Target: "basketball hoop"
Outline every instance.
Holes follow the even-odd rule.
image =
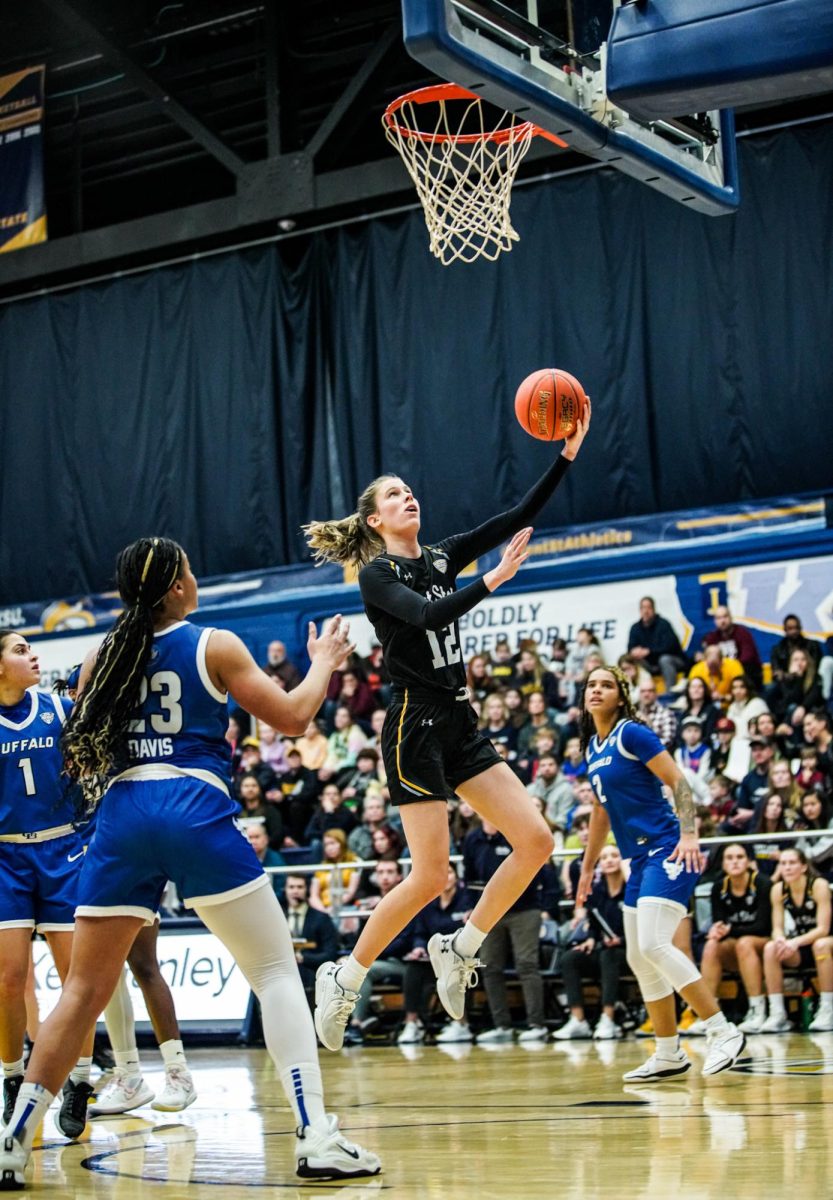
[[[509,112],[504,112],[495,126],[487,129],[481,97],[455,84],[445,84],[419,89],[403,95],[389,105],[382,118],[385,135],[400,154],[413,181],[423,207],[430,240],[430,250],[445,266],[456,260],[470,262],[480,257],[493,261],[519,238],[511,223],[509,212],[511,189],[519,166],[535,135],[544,136],[563,147],[567,143]]]

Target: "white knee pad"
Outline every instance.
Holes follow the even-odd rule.
[[[666,995],[670,989],[678,992],[700,978],[700,973],[694,963],[680,950],[671,943],[677,928],[685,913],[684,907],[673,901],[651,898],[643,898],[638,901],[636,921],[639,952],[666,982]]]
[[[664,999],[672,990],[663,976],[657,969],[641,952],[639,943],[638,920],[638,913],[637,909],[626,906],[623,909],[623,916],[626,944],[626,954],[628,965],[636,978],[643,998],[646,1002]]]

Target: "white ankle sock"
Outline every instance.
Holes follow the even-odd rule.
[[[8,1129],[27,1152],[31,1150],[35,1134],[54,1096],[39,1084],[23,1083],[20,1088],[12,1117]]]
[[[160,1043],[159,1047],[165,1067],[178,1066],[187,1068],[187,1061],[184,1053],[182,1041],[177,1039],[171,1039],[163,1043]]]
[[[762,995],[757,996],[749,996],[749,1005],[750,1013],[757,1015],[765,1015],[766,1011],[766,998]]]
[[[352,954],[337,968],[336,979],[341,987],[354,992],[359,991],[368,973],[369,967],[364,967]]]
[[[476,927],[472,922],[468,921],[455,935],[452,944],[453,948],[457,954],[464,958],[474,958],[487,935]]]
[[[114,1057],[117,1068],[121,1069],[130,1076],[141,1074],[139,1055],[137,1049],[133,1049],[128,1051],[114,1051]]]
[[[819,1013],[822,1009],[828,1012],[833,1011],[833,992],[820,992],[819,997]]]
[[[91,1074],[92,1060],[92,1056],[88,1057],[81,1057],[71,1072],[69,1077],[71,1082],[76,1083],[85,1082],[89,1083]]]
[[[768,998],[769,1002],[769,1010],[770,1016],[784,1018],[786,1017],[784,998],[783,994],[771,993]]]
[[[14,1062],[2,1062],[3,1079],[24,1075],[24,1062],[22,1058]]]
[[[719,1011],[703,1021],[703,1026],[706,1030],[711,1031],[719,1029],[728,1024],[727,1019],[722,1011]]]
[[[657,1037],[655,1040],[657,1057],[661,1058],[672,1059],[676,1057],[679,1051],[679,1036],[675,1035],[671,1037]]]

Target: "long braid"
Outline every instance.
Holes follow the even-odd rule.
[[[107,778],[127,763],[127,733],[139,703],[145,668],[150,658],[154,633],[154,621],[169,590],[182,573],[184,552],[176,542],[162,538],[142,538],[125,548],[117,559],[117,585],[126,607],[102,643],[86,687],[67,721],[61,740],[66,774],[82,784],[88,809],[94,808],[103,793]]]
[[[595,671],[602,670],[612,675],[616,682],[619,694],[619,703],[620,717],[644,724],[635,709],[630,696],[630,682],[618,666],[605,666],[592,668],[584,682],[584,691],[581,698],[580,736],[582,754],[585,754],[591,738],[595,733],[595,725],[591,715],[586,709],[584,698],[589,681]]]

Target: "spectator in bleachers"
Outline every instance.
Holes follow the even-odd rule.
[[[322,862],[327,865],[313,875],[310,890],[310,904],[321,911],[330,912],[336,919],[338,909],[351,903],[359,887],[361,879],[361,870],[349,867],[358,859],[347,847],[347,836],[341,827],[331,827],[324,830]]]
[[[773,684],[777,682],[789,671],[790,656],[795,649],[802,649],[817,668],[821,657],[821,647],[819,643],[804,636],[800,618],[794,614],[786,615],[783,623],[784,637],[773,646],[770,655]]]
[[[530,750],[530,744],[533,737],[543,729],[549,729],[556,738],[556,716],[555,711],[547,706],[544,693],[538,689],[531,692],[527,698],[527,718],[518,731],[517,752],[518,763],[524,770],[528,770],[531,757]]]
[[[684,693],[670,705],[681,723],[688,717],[695,717],[700,720],[703,733],[703,740],[707,745],[711,745],[716,723],[723,713],[721,707],[712,700],[705,681],[698,676],[690,677],[686,682]]]
[[[534,781],[527,786],[527,790],[532,796],[540,798],[543,802],[545,815],[550,824],[562,835],[566,832],[569,814],[574,806],[574,794],[570,782],[561,775],[556,757],[553,753],[542,755],[538,762],[538,769]]]
[[[499,688],[510,688],[515,671],[515,664],[511,648],[507,639],[503,636],[498,638],[491,655],[491,676]]]
[[[821,658],[818,667],[824,702],[829,706],[833,697],[833,636],[828,636],[825,642]]]
[[[712,819],[720,825],[729,816],[734,803],[734,782],[724,775],[716,772],[709,782],[710,801],[709,810]]]
[[[380,771],[384,772],[384,767],[382,759],[382,744],[381,739],[382,731],[387,714],[385,708],[381,707],[376,707],[371,714],[370,721],[371,735],[368,740],[367,745],[373,748],[379,753],[381,765]]]
[[[558,682],[555,676],[546,669],[533,643],[524,643],[520,653],[516,669],[512,679],[512,684],[528,701],[534,693],[539,692],[543,694],[546,707],[556,711],[561,703]]]
[[[285,827],[285,832],[295,845],[305,844],[305,832],[317,803],[319,785],[314,773],[303,766],[300,751],[294,746],[287,751],[287,769],[277,777],[276,786],[282,797],[281,806]]]
[[[526,767],[521,767],[516,760],[510,762],[510,754],[506,745],[500,742],[493,743],[496,752],[501,759],[506,762],[512,772],[522,783],[526,784],[530,778],[530,770],[526,768],[530,765],[528,762]]]
[[[711,923],[704,947],[701,965],[702,978],[715,996],[725,970],[739,971],[748,997],[748,1013],[740,1029],[749,1033],[759,1032],[766,1018],[766,1003],[763,991],[763,952],[771,933],[770,880],[759,872],[746,846],[739,843],[730,843],[722,850],[720,875],[714,882],[711,892]]]
[[[750,748],[753,766],[740,782],[736,790],[735,800],[729,816],[722,824],[721,828],[724,832],[739,834],[750,832],[759,810],[770,790],[769,769],[774,756],[774,743],[757,735],[750,742]]]
[[[266,673],[281,680],[286,691],[289,692],[301,682],[301,675],[297,668],[287,658],[285,644],[279,640],[274,640],[267,646],[267,662],[264,669]]]
[[[488,656],[484,654],[475,654],[468,662],[466,673],[466,680],[471,700],[484,701],[486,697],[496,690],[498,685],[492,678],[490,672],[490,665]]]
[[[569,1020],[552,1035],[559,1041],[592,1037],[596,1040],[613,1040],[622,1036],[622,1031],[615,1021],[615,1006],[619,1000],[620,978],[626,966],[625,936],[622,912],[626,881],[620,852],[616,846],[604,846],[598,861],[599,876],[588,898],[584,918],[573,931],[570,945],[561,958],[560,965],[570,1011]],[[582,982],[583,978],[600,979],[602,1012],[594,1032],[586,1021]]]
[[[245,734],[241,720],[235,714],[230,714],[224,740],[229,744],[231,752],[230,773],[232,779],[238,770],[240,761],[240,747]]]
[[[342,830],[346,839],[358,823],[354,814],[344,805],[340,788],[332,781],[323,787],[318,803],[311,816],[304,833],[304,843],[310,846],[310,851],[314,862],[321,853],[323,839],[326,831],[333,828]]]
[[[794,819],[801,807],[802,792],[793,776],[789,761],[782,759],[773,758],[769,767],[769,778],[770,792],[779,795],[783,803],[784,811],[790,820]]]
[[[414,947],[415,923],[413,919],[383,951],[370,967],[359,993],[359,997],[345,1036],[345,1045],[354,1045],[362,1043],[364,1033],[379,1022],[370,1013],[373,987],[381,982],[403,983],[406,969],[405,958]],[[385,896],[402,881],[401,869],[396,859],[388,859],[377,863],[376,872],[381,896]]]
[[[794,829],[813,831],[832,830],[830,807],[826,799],[816,791],[809,791],[802,796],[801,806],[794,825]],[[813,867],[829,882],[833,876],[833,832],[830,837],[800,838],[793,844],[802,850]]]
[[[566,641],[563,638],[557,637],[553,639],[550,648],[550,657],[547,667],[560,683],[565,675],[568,646]]]
[[[465,887],[459,880],[454,866],[449,863],[446,886],[440,895],[426,906],[415,918],[413,929],[413,947],[405,956],[404,995],[405,1023],[397,1040],[399,1044],[411,1044],[423,1042],[425,1034],[425,1019],[436,990],[436,981],[427,950],[428,941],[435,933],[452,934],[463,926],[467,912]],[[459,1021],[449,1021],[435,1039],[441,1044],[469,1042],[473,1040],[467,1021],[463,1019]]]
[[[450,853],[461,853],[464,840],[466,836],[472,829],[479,828],[480,824],[480,817],[465,800],[460,799],[456,803],[452,802],[449,824],[451,844]]]
[[[509,723],[518,731],[527,719],[527,712],[524,698],[516,687],[508,687],[503,694],[503,699],[509,714]]]
[[[630,700],[635,707],[638,703],[640,686],[653,681],[650,671],[635,658],[628,654],[622,654],[616,662],[630,684]]]
[[[720,646],[713,645],[706,648],[702,660],[694,664],[689,673],[689,680],[701,679],[705,685],[713,702],[722,705],[727,704],[731,696],[731,686],[733,681],[743,675],[743,668],[737,660],[724,657]]]
[[[247,822],[245,831],[247,838],[263,868],[270,867],[285,866],[286,862],[280,851],[272,849],[269,844],[269,839],[264,820],[250,818]],[[279,900],[283,897],[284,892],[285,876],[278,874],[272,874],[270,878],[273,889]]]
[[[754,818],[751,832],[755,834],[774,834],[790,831],[793,821],[792,815],[785,807],[781,796],[776,792],[771,792],[765,796]],[[767,840],[753,843],[753,852],[762,873],[772,878],[777,876],[781,850],[785,843]]]
[[[565,660],[563,679],[566,686],[563,690],[564,699],[570,704],[576,704],[581,685],[586,677],[586,660],[588,656],[594,649],[601,651],[599,640],[590,628],[583,626],[576,631],[575,639],[569,649]]]
[[[300,756],[301,763],[305,769],[317,773],[325,764],[329,751],[329,745],[322,720],[313,720],[308,725],[303,735],[295,741],[294,746]]]
[[[383,823],[373,831],[371,836],[372,844],[372,852],[371,857],[380,861],[392,856],[398,859],[408,855],[403,838],[398,830],[392,825],[388,823]]]
[[[379,769],[380,759],[378,751],[366,746],[358,752],[354,771],[347,776],[341,789],[344,802],[353,812],[361,809],[365,796],[373,791],[381,794],[383,785]]]
[[[288,764],[286,755],[289,745],[279,733],[270,725],[259,720],[258,725],[258,735],[261,760],[278,775],[287,769]]]
[[[285,879],[285,907],[290,934],[295,945],[295,957],[305,989],[310,990],[314,988],[316,970],[322,963],[336,958],[338,953],[338,936],[336,927],[329,915],[311,906],[308,901],[308,881],[305,875],[286,874]]]
[[[815,791],[821,794],[825,791],[825,775],[819,768],[819,758],[818,751],[815,745],[803,745],[800,750],[799,759],[800,765],[796,777],[796,784],[802,793]]]
[[[319,779],[326,781],[336,776],[346,768],[354,766],[358,752],[367,744],[367,738],[360,726],[354,722],[349,709],[340,704],[335,710],[333,731],[328,738],[328,754],[323,767],[319,770]]]
[[[362,822],[353,829],[348,838],[348,848],[355,853],[360,860],[368,860],[374,857],[373,850],[373,833],[386,823],[386,803],[380,793],[370,792],[363,798],[362,813]]]
[[[236,787],[239,787],[239,781],[246,775],[254,775],[257,779],[266,800],[276,798],[268,796],[277,786],[277,776],[273,769],[262,761],[259,739],[252,737],[245,737],[242,742],[240,749],[240,762],[237,776],[234,781]]]
[[[371,642],[370,651],[367,657],[361,660],[361,664],[364,670],[365,677],[372,690],[376,694],[383,705],[389,703],[390,691],[390,680],[384,662],[381,644],[374,638]]]
[[[831,893],[828,883],[818,876],[801,850],[791,845],[782,851],[780,866],[782,880],[773,884],[771,895],[772,905],[772,936],[764,950],[764,966],[769,1008],[769,1014],[760,1031],[766,1033],[784,1033],[793,1030],[785,1009],[783,989],[784,969],[797,969],[818,976],[820,1002],[815,1018],[809,1027],[812,1032],[833,1031],[833,940],[830,936],[831,920]],[[791,916],[793,933],[786,937],[785,920],[787,913]]]
[[[499,743],[506,745],[510,760],[515,757],[517,747],[518,731],[510,722],[509,711],[502,696],[495,693],[486,697],[483,703],[481,717],[478,723],[478,727],[493,744]]]
[[[677,728],[677,717],[671,709],[658,703],[656,686],[652,680],[640,688],[638,714],[641,719],[657,736],[666,750],[672,750],[675,739]]]
[[[478,1043],[493,1044],[511,1041],[513,1036],[504,972],[511,947],[522,988],[528,1027],[518,1036],[521,1041],[544,1041],[548,1036],[545,1020],[543,980],[541,976],[539,945],[541,921],[556,910],[558,896],[557,875],[551,862],[545,865],[511,907],[488,934],[482,945],[483,979],[494,1028],[478,1036]],[[510,844],[495,826],[483,820],[479,829],[472,830],[463,842],[464,877],[469,899],[468,908],[473,908],[483,889],[512,850]]]
[[[267,802],[257,777],[253,774],[245,774],[239,779],[238,796],[241,806],[241,819],[245,821],[260,818],[266,830],[270,847],[278,851],[283,844],[284,834],[284,823],[280,810],[276,805]]]
[[[371,714],[377,706],[377,700],[370,686],[357,669],[349,668],[342,673],[340,694],[338,698],[339,704],[348,710],[354,723],[364,727],[370,728],[369,722]]]
[[[745,676],[739,676],[731,682],[731,700],[726,715],[735,723],[735,734],[732,744],[729,763],[726,772],[731,777],[742,777],[749,769],[750,722],[768,711],[765,701],[756,694],[749,681]]]
[[[678,672],[686,672],[688,664],[676,633],[668,621],[657,614],[653,598],[645,596],[640,601],[640,619],[630,628],[627,651],[632,657],[645,665],[652,675],[661,675],[665,684],[666,691],[670,692],[674,689]]]
[[[833,786],[833,722],[830,714],[822,707],[806,714],[802,726],[803,739],[805,744],[814,746],[817,752],[818,760],[818,768],[826,778],[825,790],[829,792]]]
[[[727,606],[721,605],[714,610],[714,621],[715,629],[706,634],[703,639],[703,649],[710,645],[719,645],[724,658],[738,661],[743,668],[743,672],[757,689],[761,688],[763,680],[762,666],[758,649],[751,631],[734,623],[730,610]]]
[[[725,773],[731,754],[731,746],[735,732],[735,724],[729,718],[722,716],[717,719],[712,740],[712,765],[715,771],[720,774]],[[738,779],[732,782],[737,783]]]
[[[699,792],[703,794],[711,774],[711,749],[704,735],[703,723],[700,718],[694,715],[688,715],[683,717],[680,723],[680,745],[674,753],[675,760],[682,769],[692,772],[704,786]]]
[[[572,781],[579,775],[584,774],[586,770],[586,763],[581,750],[581,741],[579,736],[571,736],[565,740],[563,756],[561,763],[561,771],[565,778]]]
[[[561,871],[560,880],[563,893],[565,898],[572,899],[575,895],[575,891],[581,871],[583,852],[587,844],[589,835],[589,827],[591,812],[587,810],[573,816],[570,831],[564,842],[564,850],[580,850],[581,854],[565,859]],[[615,846],[615,840],[611,831],[607,838],[606,844]]]
[[[822,689],[817,674],[817,665],[803,648],[795,648],[790,655],[787,672],[779,677],[768,691],[768,701],[770,709],[779,723],[778,732],[790,735],[791,731],[801,726],[806,713],[822,705],[823,701]],[[781,729],[784,725],[790,728]]]

